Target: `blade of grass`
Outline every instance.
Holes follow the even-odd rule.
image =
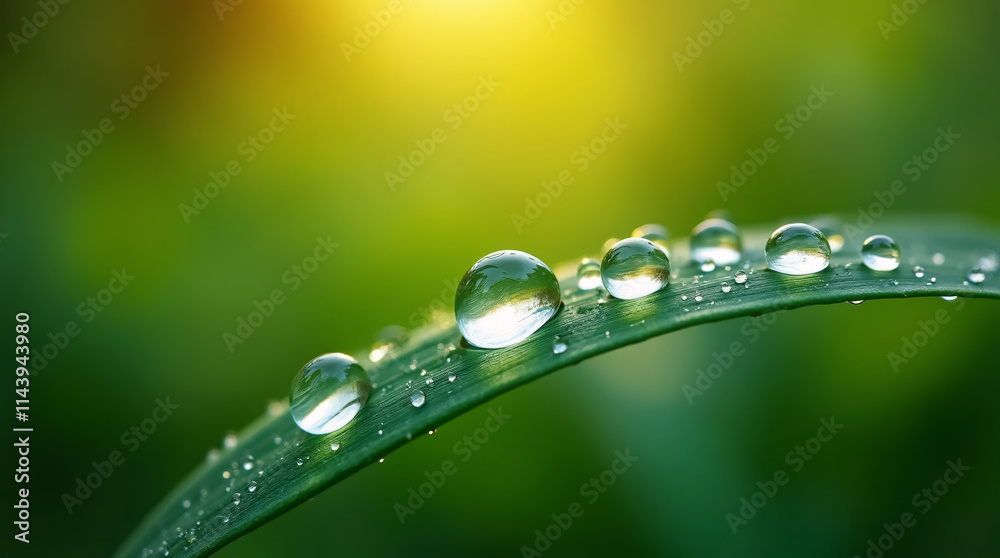
[[[671,255],[677,276],[666,289],[643,299],[627,301],[612,299],[603,291],[580,291],[575,288],[575,263],[554,267],[564,290],[563,307],[554,318],[525,342],[504,349],[482,350],[465,345],[451,318],[413,332],[409,342],[375,364],[357,355],[373,379],[373,392],[367,405],[352,423],[339,432],[321,436],[309,436],[297,428],[284,405],[274,408],[239,434],[237,446],[223,450],[220,457],[204,462],[157,506],[116,552],[120,556],[154,556],[164,552],[204,557],[430,430],[500,394],[568,365],[657,335],[703,323],[811,305],[857,300],[953,295],[976,298],[1000,298],[1000,281],[990,273],[983,284],[969,284],[966,274],[984,258],[993,263],[1000,248],[999,231],[958,222],[913,218],[880,223],[878,232],[892,235],[902,247],[903,263],[893,272],[876,272],[861,266],[858,254],[861,238],[850,240],[822,273],[793,277],[765,269],[762,247],[773,227],[744,231],[744,254],[749,262],[747,283],[737,284],[732,277],[743,266],[704,272],[689,264],[676,266],[687,258],[685,241],[677,242]],[[418,388],[426,394],[427,401],[420,409],[410,405],[410,394]],[[551,348],[556,335],[569,349],[556,355]],[[429,386],[419,371],[426,369],[435,382]],[[914,275],[914,264],[926,268],[923,278]],[[933,254],[943,254],[944,264],[935,264]],[[330,346],[316,352],[340,351],[342,347]],[[722,291],[723,281],[731,287],[729,294]],[[295,370],[280,371],[290,379]]]

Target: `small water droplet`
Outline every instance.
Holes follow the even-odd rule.
[[[780,273],[792,275],[804,275],[818,272],[827,268],[830,262],[831,248],[828,240],[820,230],[804,223],[792,223],[780,227],[772,233],[765,246],[765,255],[769,268]]]
[[[643,238],[629,238],[616,243],[605,255],[601,264],[602,281],[606,290],[614,297],[622,299],[634,299],[646,296],[663,288],[668,284],[670,276],[670,262],[665,252],[653,242]]]
[[[425,376],[427,374],[427,370],[426,369],[422,369],[420,373],[420,376]]]
[[[850,301],[846,301],[850,304],[853,305],[858,305],[863,303],[865,301],[863,300],[854,300]]]
[[[957,295],[950,295],[946,296],[941,296],[942,299],[948,301],[953,301],[957,299],[958,298]]]
[[[985,274],[982,269],[976,268],[971,269],[967,276],[968,281],[975,284],[982,284],[985,280]]]
[[[688,299],[687,295],[682,295],[681,298],[682,301],[686,301]]]
[[[457,377],[455,374],[451,374],[450,376],[449,374],[448,380],[449,382],[453,382],[455,381]]]
[[[610,338],[611,335],[610,331],[605,331],[605,336],[606,338]]]
[[[725,265],[737,263],[741,258],[742,243],[738,229],[731,222],[717,218],[711,218],[705,220],[694,228],[690,242],[691,257],[696,262],[700,264],[710,260],[716,265]]]
[[[889,284],[892,286],[898,286],[899,284],[898,280],[894,279],[893,279],[889,281]]]
[[[747,280],[747,275],[744,271],[740,270],[734,274],[734,279],[737,284],[744,284]]]
[[[729,293],[731,289],[731,286],[727,283],[729,282],[723,282],[721,286],[721,289],[723,293]]]
[[[298,458],[296,461],[297,466],[299,466],[303,465],[304,462],[302,458]]]
[[[924,276],[925,272],[924,268],[918,265],[914,267],[914,273],[915,277],[920,278]]]
[[[581,262],[577,270],[577,287],[581,290],[592,290],[602,286],[601,277],[600,262],[594,259],[588,258],[584,258]]]
[[[252,456],[247,456],[247,460],[243,463],[243,469],[247,471],[249,471],[253,469],[254,465],[254,461]]]
[[[256,491],[257,485],[256,481],[251,481],[248,486],[248,490],[251,494],[252,493]]]
[[[230,520],[231,519],[227,516],[228,517],[223,517],[223,522],[224,524],[228,524]]]
[[[331,449],[332,451],[336,451],[340,448],[340,444],[336,442],[332,442],[334,443],[331,443]]]
[[[185,499],[182,503],[182,507],[186,509],[190,508],[191,504],[190,500]]]
[[[704,298],[700,295],[696,295],[693,299],[697,302],[701,302],[703,299]]]
[[[228,479],[232,476],[231,475],[230,471],[227,470],[222,472],[222,477],[226,479]]]
[[[892,238],[885,235],[873,235],[864,241],[861,251],[862,262],[868,267],[873,270],[880,271],[891,271],[898,267],[900,260],[900,247]]]
[[[945,256],[941,253],[935,253],[932,258],[933,263],[936,265],[943,265],[945,262]]]
[[[655,224],[646,224],[635,229],[631,235],[634,238],[643,238],[652,242],[659,247],[669,256],[670,244],[669,231],[661,225]]]
[[[936,283],[936,277],[931,277],[930,282],[932,283]]]
[[[384,457],[379,459],[379,463],[382,463],[386,460],[385,459]]]
[[[560,291],[557,278],[545,264],[530,254],[513,250],[506,250],[489,254],[475,263],[462,278],[456,292],[455,303],[455,313],[459,330],[470,344],[483,348],[499,348],[509,346],[524,340],[548,321],[556,312],[560,304]]]
[[[379,429],[381,430],[378,430],[378,434],[381,435],[383,434],[383,430]]]
[[[426,398],[423,392],[418,390],[411,394],[410,401],[411,399],[411,404],[415,407],[420,407],[426,402]]]
[[[716,267],[715,263],[711,260],[707,260],[701,264],[700,269],[705,272],[709,272],[714,271]]]
[[[223,440],[223,447],[226,449],[231,449],[235,448],[238,442],[237,437],[235,433],[230,432],[226,434]]]
[[[426,385],[432,385],[434,381],[433,378],[429,377],[426,380]]]
[[[241,501],[241,494],[237,492],[233,497],[232,501],[234,505],[239,505]]]
[[[275,436],[274,440],[273,440],[275,445],[279,445],[282,443],[282,439],[281,436]]]
[[[553,346],[553,354],[560,354],[565,353],[568,348],[567,344],[558,340]]]
[[[367,402],[371,389],[371,383],[365,370],[350,356],[340,353],[328,353],[309,361],[295,376],[291,384],[290,406],[292,416],[299,428],[311,434],[326,434],[344,427],[352,420]]]

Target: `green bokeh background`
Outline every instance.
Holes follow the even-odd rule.
[[[645,222],[660,222],[682,236],[710,210],[725,208],[739,225],[830,211],[854,215],[898,178],[909,188],[886,213],[961,213],[995,225],[1000,201],[997,179],[1000,6],[984,2],[926,2],[886,39],[877,24],[892,17],[894,2],[585,2],[552,27],[547,12],[560,10],[559,1],[406,1],[368,46],[347,60],[341,48],[385,1],[242,3],[220,20],[211,2],[70,2],[18,50],[4,45],[0,270],[5,324],[19,311],[31,312],[32,349],[73,320],[82,330],[32,382],[31,545],[9,544],[13,556],[107,555],[228,430],[240,429],[286,392],[300,364],[322,352],[363,350],[385,324],[409,324],[482,254],[515,247],[552,263],[573,259]],[[702,326],[602,356],[515,391],[444,426],[225,548],[219,556],[340,555],[514,556],[579,495],[579,486],[612,464],[615,450],[630,449],[639,459],[544,555],[854,556],[912,506],[911,496],[941,477],[950,459],[973,467],[886,555],[998,555],[997,509],[1000,417],[995,301],[972,300],[960,310],[937,298],[808,308],[783,314],[701,399],[690,406],[680,389],[741,334],[742,320]],[[158,397],[181,406],[72,516],[59,500],[96,461],[122,448],[121,433],[149,416]],[[785,461],[831,414],[846,427],[736,535],[724,519]],[[513,418],[402,526],[392,509],[477,428],[495,405]],[[954,318],[897,374],[885,355],[942,307]],[[221,339],[273,289],[284,288],[288,299],[234,352]],[[723,201],[716,185],[770,136],[782,146],[738,191]],[[73,172],[58,180],[51,165],[105,117],[116,126]],[[178,208],[233,158],[244,170],[187,224]],[[440,126],[448,136],[405,182],[390,189],[383,175]],[[237,147],[283,107],[297,116],[252,162],[245,162]],[[317,237],[331,238],[340,248],[293,293],[281,276],[312,253]],[[123,267],[136,279],[88,324],[76,309]],[[521,231],[511,218],[566,168],[575,181]],[[122,121],[110,106],[158,63],[170,75]],[[949,126],[962,137],[913,183],[902,167]],[[680,72],[672,57],[726,8],[735,20]],[[570,158],[615,116],[629,127],[581,173]],[[786,141],[774,127],[823,84],[835,94]],[[490,75],[501,85],[455,130],[444,113]],[[3,4],[3,31],[17,33],[38,4],[20,0]],[[13,352],[13,331],[2,342]]]

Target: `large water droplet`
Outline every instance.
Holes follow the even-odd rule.
[[[977,267],[970,270],[967,276],[968,281],[975,284],[979,284],[985,282],[985,274],[982,269]]]
[[[742,244],[738,229],[731,223],[723,219],[713,218],[704,221],[694,228],[690,242],[691,256],[694,261],[700,264],[711,260],[716,265],[727,265],[737,263],[741,257]]]
[[[623,299],[633,299],[646,296],[663,288],[668,284],[670,276],[670,262],[665,252],[651,241],[641,238],[628,238],[617,243],[605,255],[601,264],[602,280],[606,290],[613,296]]]
[[[368,400],[371,388],[371,383],[365,370],[350,356],[340,353],[329,353],[316,358],[309,362],[296,374],[291,386],[290,405],[292,417],[301,429],[312,434],[325,434],[342,428],[352,420]]]
[[[581,261],[577,271],[577,285],[580,290],[590,290],[598,288],[602,285],[601,279],[600,262],[590,258],[586,258]]]
[[[861,251],[862,262],[871,269],[878,271],[891,271],[898,267],[900,259],[900,250],[899,246],[892,238],[885,235],[873,235],[864,241]]]
[[[793,223],[782,226],[772,233],[765,246],[765,256],[769,267],[776,272],[792,275],[802,275],[819,272],[828,267],[830,261],[831,249],[829,242],[823,233],[815,227],[802,223]]]
[[[631,236],[635,238],[645,238],[661,248],[669,255],[670,242],[668,229],[658,224],[646,224],[637,228],[632,232]]]
[[[415,407],[421,407],[425,403],[426,399],[425,395],[422,391],[418,390],[411,394],[410,401],[411,399],[411,404]]]
[[[513,250],[506,250],[492,253],[477,261],[463,277],[456,291],[455,308],[458,327],[467,341],[473,345],[483,348],[499,348],[515,344],[525,339],[545,324],[556,312],[560,304],[560,290],[556,277],[544,263],[529,254]]]

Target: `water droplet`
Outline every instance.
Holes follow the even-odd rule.
[[[915,277],[920,278],[924,277],[925,272],[924,268],[918,265],[914,267],[914,273]]]
[[[792,223],[780,227],[772,233],[765,246],[765,255],[769,268],[780,273],[792,275],[802,275],[815,273],[827,268],[830,262],[831,248],[827,239],[821,231],[814,227],[803,223]]]
[[[247,490],[251,493],[255,492],[257,485],[256,481],[251,481],[249,484]]]
[[[299,466],[303,465],[304,462],[302,458],[298,458],[296,461],[297,466]]]
[[[744,284],[747,280],[747,275],[744,271],[740,270],[734,274],[734,279],[737,284]]]
[[[393,350],[405,344],[409,338],[409,332],[401,326],[396,325],[392,325],[384,328],[377,333],[375,342],[368,358],[374,363],[378,362]]]
[[[607,331],[605,331],[605,336],[606,338],[610,338],[611,334],[609,330]]]
[[[426,402],[426,398],[423,392],[419,390],[413,392],[410,397],[411,403],[414,407],[420,407]]]
[[[274,400],[270,400],[268,404],[267,409],[268,414],[273,417],[279,416],[285,411],[285,406],[282,402]]]
[[[553,354],[561,354],[566,352],[569,346],[565,343],[560,341],[556,341],[553,346]]]
[[[273,440],[275,445],[279,445],[282,443],[282,439],[281,436],[275,436],[274,440]]]
[[[243,469],[247,471],[249,471],[253,468],[254,464],[254,461],[253,456],[248,455],[246,460],[243,464]]]
[[[223,523],[228,524],[230,520],[231,519],[227,516],[228,517],[223,517]]]
[[[233,497],[232,501],[234,505],[239,505],[241,501],[241,494],[237,492]]]
[[[861,251],[862,262],[871,269],[878,271],[891,271],[898,267],[900,259],[900,250],[899,246],[892,238],[885,235],[873,235],[864,241]]]
[[[226,434],[223,440],[223,447],[226,449],[231,449],[235,448],[238,442],[237,437],[235,433],[230,432]]]
[[[731,289],[730,284],[729,286],[728,282],[723,282],[721,286],[721,289],[723,293],[729,293]]]
[[[844,245],[844,238],[840,232],[842,228],[840,220],[831,216],[823,216],[812,221],[811,225],[820,231],[826,237],[830,247],[831,252],[835,254],[840,252]]]
[[[344,427],[352,420],[367,402],[372,387],[366,371],[350,356],[340,353],[329,353],[316,358],[307,363],[294,377],[291,388],[290,404],[292,416],[299,428],[312,434],[326,434]]]
[[[846,301],[850,304],[855,305],[863,304],[864,300],[853,300],[851,301]]]
[[[680,297],[682,301],[686,301],[688,299],[687,295],[683,295]]]
[[[943,265],[945,262],[945,257],[943,254],[939,253],[935,253],[932,258],[933,263],[936,265]]]
[[[974,268],[968,273],[967,277],[968,281],[975,284],[982,284],[985,280],[985,274],[982,269],[978,268]]]
[[[646,296],[661,289],[667,285],[670,277],[670,262],[665,252],[651,241],[641,238],[628,238],[617,243],[605,255],[601,264],[602,280],[606,290],[613,296],[623,299],[634,299]]]
[[[643,238],[650,241],[659,247],[669,256],[670,241],[668,229],[658,224],[647,224],[639,227],[634,230],[631,235],[634,238]]]
[[[704,298],[700,295],[696,295],[694,298],[695,302],[701,302],[703,299]]]
[[[433,378],[429,377],[426,380],[426,385],[432,385],[434,381]]]
[[[520,342],[536,331],[554,315],[560,304],[560,292],[557,278],[544,263],[529,254],[513,250],[493,252],[478,261],[464,275],[456,291],[455,310],[458,326],[465,339],[471,344],[483,348],[501,348]]]
[[[385,459],[384,457],[379,459],[379,463],[382,463],[386,460]]]
[[[340,444],[336,442],[332,443],[331,444],[331,449],[332,451],[336,451],[340,448]]]
[[[704,221],[694,228],[690,242],[691,256],[695,262],[704,263],[710,260],[716,265],[725,265],[737,263],[741,257],[742,244],[738,229],[731,223],[723,219],[711,218]]]
[[[191,504],[190,500],[185,499],[182,503],[182,507],[186,509],[190,508]]]
[[[230,471],[227,470],[222,472],[222,477],[226,479],[230,478],[231,476],[231,475]]]
[[[383,434],[383,430],[379,429],[381,430],[378,430],[378,434],[381,435]]]
[[[1000,260],[996,252],[991,252],[980,258],[978,262],[978,267],[987,273],[993,273],[997,271],[1000,266]]]
[[[931,277],[930,282],[932,283],[936,283],[936,277]]]
[[[455,381],[457,377],[455,374],[451,374],[450,376],[449,374],[448,380],[449,382],[453,382]]]
[[[958,297],[955,295],[952,295],[948,296],[941,296],[942,299],[946,301],[953,301],[957,299]]]

